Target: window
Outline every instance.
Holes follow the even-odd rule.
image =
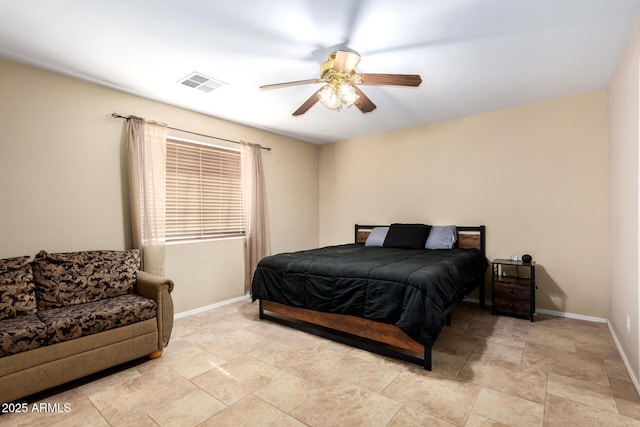
[[[240,167],[240,151],[228,149],[176,139],[167,138],[167,166],[166,235],[167,241],[183,241],[240,236],[244,236],[244,222]]]

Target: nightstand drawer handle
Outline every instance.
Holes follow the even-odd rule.
[[[509,292],[512,293],[514,293],[514,289],[513,288],[509,288]]]

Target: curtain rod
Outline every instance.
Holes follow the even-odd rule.
[[[219,140],[233,143],[238,144],[242,144],[241,142],[204,134],[194,132],[182,129],[166,126],[169,129],[187,133],[200,136]],[[117,113],[113,113],[110,115],[114,118],[119,118],[129,120],[131,116],[123,116]],[[258,144],[260,148],[268,151],[272,151],[270,147],[266,147]]]

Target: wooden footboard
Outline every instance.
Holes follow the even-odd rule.
[[[382,323],[354,316],[321,312],[287,306],[279,303],[264,300],[262,303],[262,309],[294,319],[339,331],[367,339],[386,344],[406,350],[419,353],[423,352],[424,346],[411,338],[399,328],[394,325]]]
[[[431,349],[424,346],[407,335],[397,326],[348,315],[320,312],[312,310],[292,307],[271,301],[260,300],[260,318],[270,320],[337,341],[380,354],[397,358],[424,366],[426,370],[431,370]],[[398,351],[403,350],[424,355],[423,359]],[[353,336],[376,342],[372,343],[358,340]],[[351,335],[352,337],[336,334],[336,331]],[[393,348],[379,346],[385,344]],[[264,311],[278,315],[273,316]]]

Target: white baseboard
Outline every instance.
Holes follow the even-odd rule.
[[[567,312],[563,312],[551,310],[536,308],[534,315],[537,314],[545,314],[554,316],[559,317],[563,317],[593,322],[602,323],[608,323],[607,319],[596,317],[577,314]],[[469,302],[476,303],[480,303],[480,300],[476,298],[465,298],[464,301]],[[491,300],[487,300],[485,304],[489,306],[492,306]]]
[[[616,334],[610,323],[608,323],[609,329],[618,350],[620,354],[626,369],[637,392],[640,394],[640,383],[637,377],[633,373],[631,366],[624,352]]]
[[[173,319],[176,319],[193,315],[220,307],[237,302],[249,299],[252,297],[249,295],[243,296],[227,300],[205,306],[190,310],[175,314]]]
[[[608,323],[608,319],[602,318],[577,314],[567,312],[553,311],[555,310],[540,309],[536,308],[536,313],[550,315],[559,317],[563,317],[593,322],[600,323]]]

